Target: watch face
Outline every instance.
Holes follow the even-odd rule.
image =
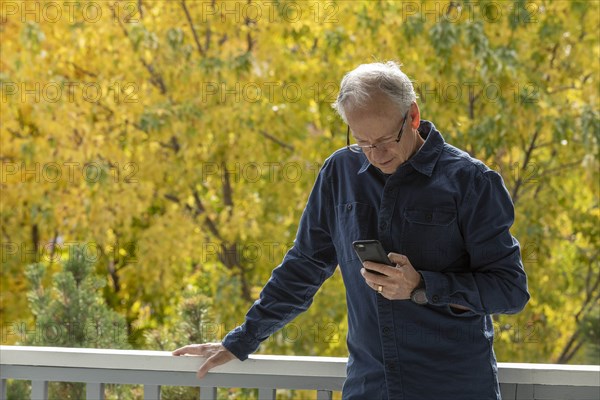
[[[428,303],[425,289],[421,288],[417,289],[412,293],[411,300],[416,303],[421,305],[426,304]]]

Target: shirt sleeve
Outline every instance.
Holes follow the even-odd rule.
[[[337,265],[337,258],[331,235],[331,220],[333,212],[329,182],[322,169],[319,174],[301,218],[293,247],[288,251],[280,265],[274,269],[270,278],[262,290],[258,299],[247,312],[244,323],[227,334],[221,343],[240,360],[246,360],[248,355],[256,351],[261,343],[311,305],[313,297],[324,281],[332,275]]]
[[[500,175],[491,169],[475,176],[468,192],[458,210],[460,228],[463,235],[470,262],[464,273],[420,271],[423,277],[429,302],[437,306],[446,306],[451,313],[460,316],[466,316],[492,314],[512,314],[521,311],[527,303],[530,297],[527,286],[527,280],[521,259],[519,242],[508,232],[514,221],[514,206]],[[462,312],[448,306],[450,303],[467,307],[470,311]]]

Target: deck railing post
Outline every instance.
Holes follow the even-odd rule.
[[[160,391],[160,386],[158,385],[150,385],[146,384],[145,386],[144,384],[144,400],[160,400],[161,396]]]
[[[217,400],[217,388],[215,387],[201,387],[200,390],[200,399],[203,400]]]
[[[104,390],[104,384],[102,383],[87,383],[86,388],[86,400],[103,400],[105,399]]]
[[[276,390],[272,388],[259,388],[259,392],[258,399],[261,400],[276,400]]]
[[[318,390],[317,393],[317,400],[332,400],[332,391],[324,390]]]
[[[31,386],[31,400],[47,400],[48,398],[48,382],[46,381],[32,381]]]

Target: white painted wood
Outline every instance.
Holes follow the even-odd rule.
[[[161,396],[160,390],[161,390],[159,385],[144,385],[144,400],[160,400]]]
[[[46,381],[37,381],[33,380],[31,383],[31,400],[47,400],[48,398],[48,382]]]
[[[317,393],[317,400],[332,400],[332,391],[318,390]]]
[[[276,390],[271,388],[259,388],[258,400],[276,400]]]
[[[200,399],[203,400],[217,400],[217,388],[215,387],[201,387],[200,390]]]
[[[86,400],[103,400],[105,399],[104,392],[104,384],[102,383],[92,382],[94,383],[87,383],[86,386]]]
[[[533,385],[582,386],[600,386],[600,365],[580,365],[546,364],[513,363],[499,363],[499,380],[504,383],[529,384]]]
[[[7,388],[6,383],[7,385],[6,379],[0,379],[0,400],[6,400],[7,398]]]
[[[45,347],[13,346],[0,346],[1,364],[88,368],[101,368],[127,370],[180,371],[184,372],[197,371],[205,359],[197,356],[172,356],[170,352],[156,351],[96,349]],[[324,376],[345,377],[346,358],[321,357],[251,355],[249,359],[243,362],[236,360],[210,370],[214,373],[233,374],[269,375],[303,376],[307,377],[316,376]]]
[[[151,385],[159,383],[163,386],[189,386],[196,387],[201,386],[222,388],[247,388],[270,387],[281,389],[304,390],[328,390],[341,391],[345,379],[326,376],[322,377],[312,377],[308,379],[304,377],[280,375],[223,374],[217,373],[210,373],[198,382],[195,371],[187,372],[140,370],[124,370],[60,367],[48,367],[3,365],[0,369],[0,377],[24,380],[39,380],[73,382],[101,382],[119,384],[147,384]]]
[[[200,390],[202,400],[216,398],[216,387],[268,387],[260,393],[265,393],[267,398],[273,398],[273,388],[301,389],[315,389],[319,400],[331,398],[331,390],[340,390],[345,376],[346,358],[254,355],[244,362],[235,360],[212,370],[201,382],[196,380],[195,374],[203,359],[195,356],[178,357],[172,356],[171,352],[13,346],[0,346],[0,377],[2,384],[0,395],[5,396],[7,378],[32,380],[32,394],[36,400],[47,398],[47,381],[63,380],[77,382],[85,382],[96,392],[102,383],[121,383],[144,384],[149,397],[159,398],[160,385],[208,386]],[[596,392],[600,393],[600,365],[578,365],[499,363],[499,379],[508,398],[519,399],[543,398],[552,399],[553,388],[560,393],[570,393],[583,399],[594,398]]]

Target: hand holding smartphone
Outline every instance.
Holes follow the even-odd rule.
[[[388,265],[393,268],[394,263],[389,260],[386,253],[381,244],[378,240],[359,240],[353,242],[353,247],[357,255],[362,263],[369,261]],[[366,269],[370,272],[376,274],[385,275],[377,271]]]

